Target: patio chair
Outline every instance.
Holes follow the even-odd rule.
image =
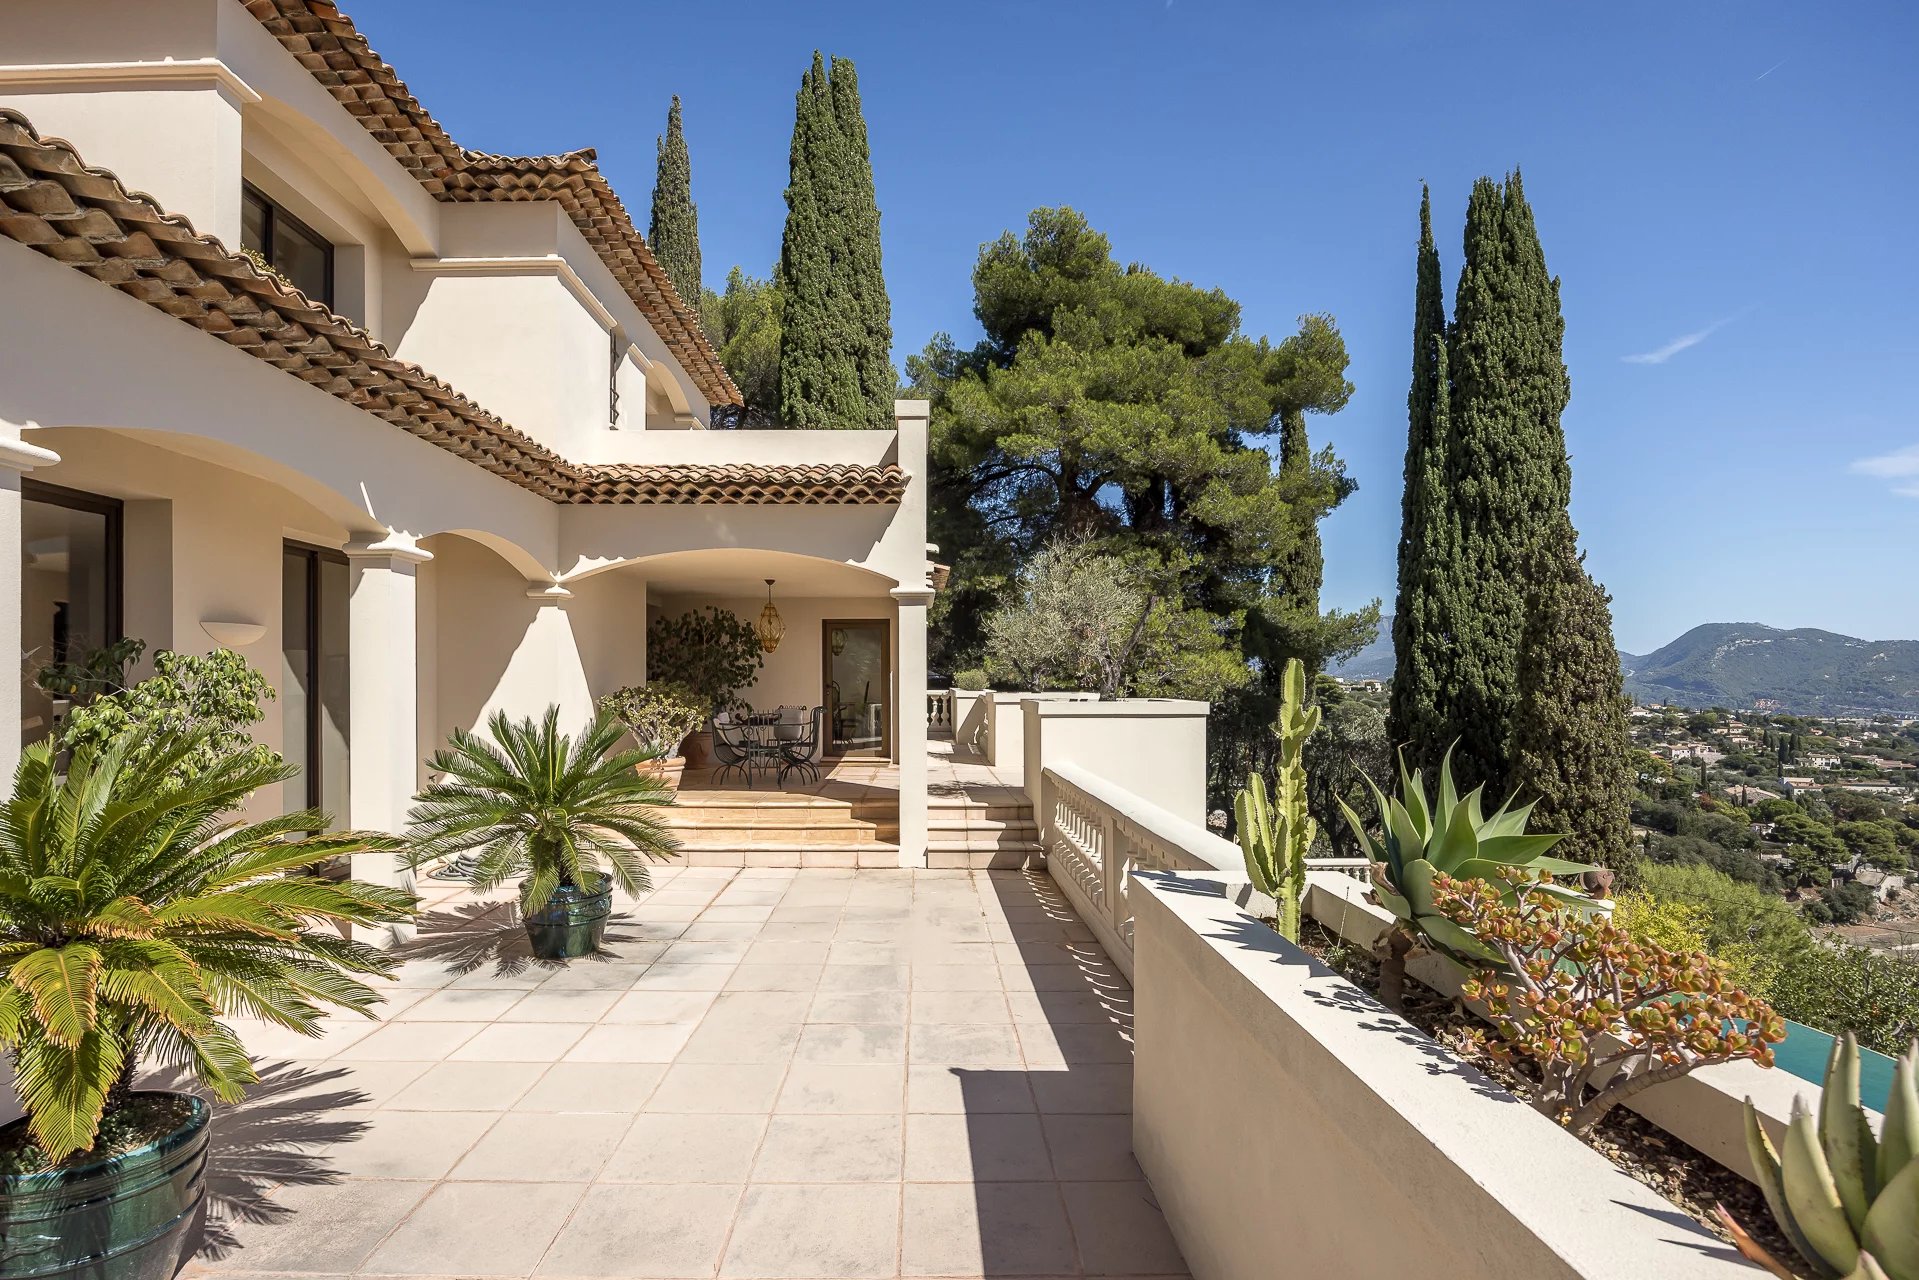
[[[722,783],[729,772],[737,771],[750,788],[751,784],[747,743],[741,726],[737,725],[729,713],[722,712],[714,717],[713,752],[715,761],[714,782]]]
[[[788,771],[796,771],[809,781],[818,782],[820,774],[814,758],[819,746],[825,711],[825,707],[813,707],[809,719],[803,727],[801,735],[781,744],[783,761],[778,778],[783,783]]]

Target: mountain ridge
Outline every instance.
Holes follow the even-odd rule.
[[[1627,692],[1641,702],[1666,702],[1695,707],[1753,708],[1765,699],[1771,709],[1792,714],[1919,716],[1919,640],[1868,640],[1816,628],[1779,628],[1756,622],[1702,623],[1648,654],[1619,653]],[[1351,659],[1332,668],[1332,674],[1350,680],[1391,678],[1393,663],[1390,617],[1383,617],[1378,638]]]

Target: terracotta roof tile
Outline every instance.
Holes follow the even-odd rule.
[[[596,467],[592,495],[580,501],[708,505],[888,505],[897,503],[907,482],[903,472],[891,465],[814,464],[785,466],[738,464],[660,464],[652,465],[611,465]]]
[[[69,143],[41,137],[21,113],[0,107],[0,233],[219,339],[409,433],[558,504],[897,503],[907,481],[898,466],[587,466],[573,463],[507,424],[417,365],[401,361],[364,331],[213,237],[199,235],[185,218],[163,211],[151,197],[130,191],[108,170],[87,167]]]
[[[737,405],[743,399],[703,333],[697,314],[698,299],[682,300],[597,165],[592,149],[547,156],[507,157],[460,148],[418,102],[392,68],[379,58],[351,21],[327,0],[241,0],[247,10],[436,199],[446,201],[552,200],[560,205],[712,405]]]

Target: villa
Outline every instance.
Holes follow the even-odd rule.
[[[1237,847],[1207,830],[1205,703],[928,689],[928,612],[942,574],[928,541],[927,402],[898,400],[891,430],[799,431],[714,429],[742,397],[589,150],[515,158],[457,143],[329,0],[27,0],[7,6],[0,82],[0,621],[23,657],[21,680],[0,682],[4,772],[67,711],[35,674],[135,638],[154,651],[236,649],[275,687],[257,736],[300,770],[255,816],[318,805],[352,828],[401,832],[435,747],[498,711],[584,722],[601,696],[647,680],[649,623],[708,608],[775,618],[748,702],[824,709],[819,778],[730,787],[689,773],[677,809],[684,854],[622,908],[597,961],[550,967],[483,954],[510,898],[421,876],[424,913],[377,1020],[334,1019],[318,1041],[235,1017],[265,1083],[249,1102],[217,1114],[203,1232],[187,1274],[834,1277],[985,1276],[1706,1278],[1754,1273],[1681,1211],[1269,929]],[[1629,1104],[1653,1123],[1749,1178],[1740,1099],[1752,1096],[1775,1134],[1807,1081],[1735,1061],[1651,1088]],[[1349,858],[1312,868],[1305,911],[1354,946],[1371,947],[1391,924]],[[390,854],[355,857],[360,879],[411,882]]]

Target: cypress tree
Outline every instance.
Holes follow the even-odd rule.
[[[1571,476],[1559,417],[1569,398],[1569,379],[1561,355],[1563,331],[1558,282],[1549,273],[1517,171],[1502,188],[1486,177],[1475,183],[1466,214],[1463,263],[1455,296],[1447,362],[1450,384],[1445,471],[1456,545],[1447,549],[1448,665],[1440,720],[1459,741],[1454,764],[1461,787],[1486,784],[1489,796],[1500,797],[1510,788],[1510,745],[1518,687],[1518,649],[1525,612],[1525,575],[1536,544],[1565,515]]]
[[[890,362],[890,312],[880,271],[879,222],[865,132],[852,63],[835,58],[832,76],[817,51],[798,92],[786,198],[788,209],[779,274],[783,300],[780,358],[780,415],[789,426],[800,428],[882,428],[891,425],[894,384]]]
[[[669,111],[666,135],[656,140],[657,169],[647,241],[682,301],[695,310],[702,305],[701,258],[697,226],[697,209],[691,194],[689,157],[683,133],[681,100],[674,95]]]
[[[854,357],[861,393],[871,407],[871,426],[890,429],[899,381],[891,360],[892,333],[889,296],[884,282],[879,209],[855,66],[850,59],[835,57],[831,61],[830,88],[836,123],[843,142],[846,189],[846,216],[842,232],[851,273],[853,304],[860,323]]]
[[[1429,769],[1437,765],[1455,732],[1441,718],[1449,672],[1447,661],[1450,644],[1446,604],[1450,512],[1447,492],[1448,384],[1445,311],[1440,261],[1432,231],[1429,190],[1423,188],[1417,261],[1412,380],[1408,398],[1409,430],[1405,460],[1397,594],[1392,624],[1395,659],[1387,726],[1390,741],[1405,748],[1409,762]]]
[[[1630,810],[1635,788],[1622,675],[1612,629],[1609,595],[1586,574],[1570,519],[1561,514],[1529,558],[1527,599],[1518,653],[1517,697],[1510,744],[1511,780],[1522,800],[1538,799],[1532,829],[1568,833],[1554,855],[1608,867],[1629,883],[1637,860],[1630,829]]]

